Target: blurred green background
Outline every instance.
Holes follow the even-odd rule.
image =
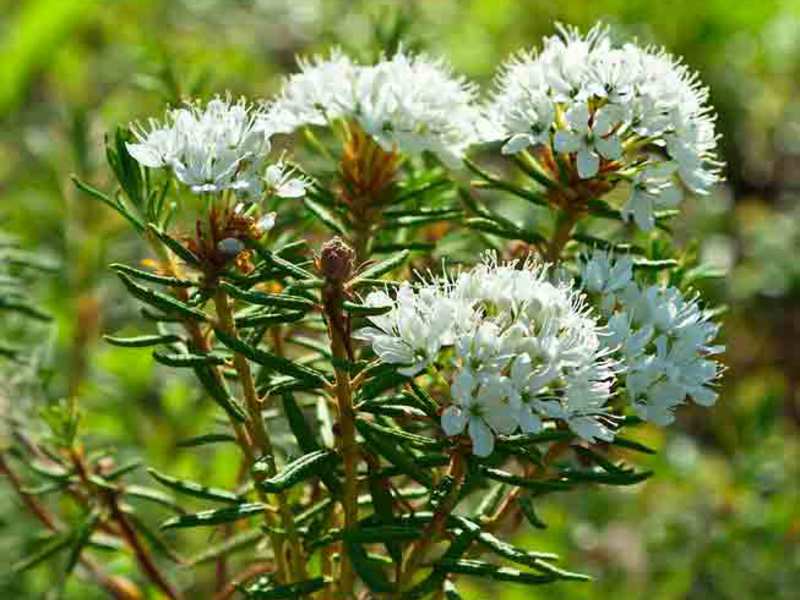
[[[212,407],[197,404],[196,391],[188,381],[162,377],[146,351],[112,348],[101,341],[102,332],[142,330],[137,311],[106,267],[107,263],[143,259],[142,249],[120,218],[76,193],[68,178],[73,172],[101,187],[109,183],[103,156],[103,135],[119,124],[161,112],[165,102],[223,91],[265,98],[279,86],[280,75],[294,69],[294,54],[324,50],[334,44],[365,58],[398,43],[446,55],[460,71],[484,83],[509,51],[534,45],[560,21],[587,27],[600,19],[614,26],[616,35],[664,45],[701,73],[719,113],[722,155],[727,164],[727,183],[710,197],[688,201],[677,228],[682,241],[727,275],[704,290],[715,302],[729,305],[724,331],[727,369],[721,401],[712,411],[685,407],[677,424],[666,431],[641,429],[640,437],[661,451],[642,466],[656,468],[653,480],[625,491],[590,488],[578,494],[553,496],[540,506],[548,530],[522,533],[529,547],[561,553],[565,566],[595,575],[594,584],[559,584],[540,589],[506,587],[465,589],[472,599],[571,598],[796,598],[800,584],[800,109],[800,1],[654,0],[535,1],[527,0],[433,0],[414,2],[319,0],[0,0],[0,229],[19,238],[25,247],[63,266],[56,274],[31,281],[34,292],[57,318],[54,331],[41,330],[56,370],[45,393],[21,384],[6,391],[7,399],[23,410],[30,404],[77,392],[86,415],[84,430],[93,444],[116,446],[124,457],[145,453],[148,463],[168,472],[223,484],[233,471],[225,466],[234,454],[175,451],[175,440],[204,432],[211,422]],[[19,578],[7,568],[25,550],[38,526],[21,515],[17,500],[0,487],[0,598],[41,598],[58,567],[43,565]],[[65,598],[101,597],[74,580],[66,586]],[[125,558],[114,558],[107,565],[113,572],[136,574]],[[176,578],[204,577],[176,572]]]

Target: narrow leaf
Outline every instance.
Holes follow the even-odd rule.
[[[183,528],[220,525],[218,524],[228,523],[258,515],[263,513],[265,509],[265,505],[260,503],[247,503],[235,506],[212,510],[203,511],[198,513],[182,515],[171,518],[161,524],[160,529]]]
[[[160,483],[179,493],[199,498],[215,501],[230,503],[243,503],[242,498],[235,493],[222,489],[205,486],[196,482],[178,479],[161,473],[152,468],[148,468],[148,473]]]

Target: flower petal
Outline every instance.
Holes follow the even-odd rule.
[[[591,151],[583,147],[577,154],[577,166],[579,176],[583,179],[588,179],[593,177],[598,173],[600,160],[598,155]]]

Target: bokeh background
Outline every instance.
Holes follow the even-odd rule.
[[[669,0],[561,0],[422,0],[415,2],[365,0],[0,0],[0,229],[59,268],[30,280],[32,294],[55,316],[55,327],[36,330],[55,368],[46,391],[21,384],[6,392],[11,403],[45,402],[75,392],[85,413],[84,428],[93,444],[114,446],[126,457],[144,453],[148,462],[165,471],[223,484],[233,453],[175,452],[175,440],[202,432],[213,417],[195,402],[197,391],[185,380],[161,377],[148,352],[109,347],[99,336],[106,331],[137,331],[139,315],[105,265],[142,258],[139,245],[119,217],[75,192],[68,175],[73,172],[101,187],[110,182],[104,164],[103,135],[119,124],[161,112],[164,104],[221,91],[264,98],[278,87],[281,74],[294,69],[296,54],[320,51],[336,44],[365,59],[399,43],[447,56],[459,70],[485,84],[508,52],[534,45],[560,21],[587,27],[600,19],[614,26],[616,35],[664,45],[701,73],[719,113],[722,155],[727,164],[727,183],[711,196],[686,202],[677,229],[683,242],[726,276],[705,285],[714,302],[728,306],[724,331],[727,369],[721,401],[710,411],[685,407],[677,425],[665,431],[641,429],[640,438],[660,451],[642,463],[658,473],[650,482],[624,490],[587,489],[579,494],[550,497],[540,508],[549,529],[521,534],[525,545],[562,554],[564,565],[596,576],[593,584],[559,584],[542,588],[465,588],[467,599],[677,598],[796,598],[800,585],[800,83],[800,1]],[[33,543],[37,527],[0,483],[0,598],[39,599],[59,576],[56,561],[17,577],[7,567]],[[102,598],[73,577],[63,590],[64,598]],[[120,557],[108,563],[109,570],[136,575],[129,562]]]

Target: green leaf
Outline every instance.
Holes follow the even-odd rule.
[[[348,284],[349,287],[354,289],[358,287],[366,284],[366,281],[376,279],[394,270],[403,264],[411,253],[408,251],[403,251],[369,267],[361,272],[353,279]]]
[[[252,346],[216,327],[215,332],[219,341],[232,350],[267,368],[295,378],[316,387],[321,387],[327,385],[327,379],[323,373],[313,368],[301,365],[290,360]]]
[[[474,560],[452,560],[442,559],[435,564],[435,568],[444,572],[460,574],[498,581],[530,585],[538,585],[550,583],[558,579],[552,574],[535,574],[508,567],[499,567],[491,563]]]
[[[283,470],[270,478],[260,481],[257,485],[266,492],[277,493],[289,488],[313,476],[319,476],[321,472],[332,468],[334,462],[338,460],[336,453],[330,450],[318,450],[301,456],[285,466]],[[259,461],[252,467],[253,473],[260,473],[269,472],[269,464]]]
[[[164,556],[173,562],[180,565],[185,565],[186,561],[170,548],[161,536],[150,528],[133,510],[126,507],[121,507],[124,513],[135,529],[138,532],[146,539],[152,549],[156,552]]]
[[[470,160],[465,158],[463,163],[482,180],[474,183],[475,187],[504,191],[523,199],[535,205],[543,206],[547,206],[547,200],[540,194],[531,190],[526,189],[505,181],[483,170]]]
[[[165,334],[161,335],[145,335],[125,338],[106,335],[102,336],[104,340],[114,346],[133,348],[146,347],[164,344],[170,344],[182,341],[180,336],[173,334]]]
[[[657,454],[655,450],[637,441],[618,436],[615,436],[614,440],[610,444],[646,454],[652,455]]]
[[[319,442],[290,391],[282,394],[282,403],[290,428],[303,452],[308,454],[321,449]],[[333,495],[338,495],[341,488],[339,482],[334,473],[328,470],[323,470],[320,474],[320,478]]]
[[[11,571],[15,573],[21,573],[39,564],[69,546],[73,539],[73,535],[63,533],[59,533],[54,536],[39,549],[31,555],[15,563],[11,567]]]
[[[146,271],[134,268],[124,264],[118,263],[112,263],[109,267],[113,270],[119,273],[124,273],[136,279],[149,282],[172,287],[189,288],[197,285],[197,283],[191,281],[159,275]]]
[[[111,481],[118,479],[142,466],[142,463],[141,459],[136,459],[126,464],[124,464],[118,467],[104,475],[104,479]]]
[[[512,474],[499,469],[482,466],[480,468],[480,473],[488,478],[514,486],[541,492],[554,491],[569,489],[569,484],[563,481],[545,480],[540,480]]]
[[[433,481],[430,474],[426,469],[422,468],[416,459],[407,453],[395,443],[377,434],[361,419],[356,419],[356,426],[360,433],[365,439],[367,447],[371,450],[380,454],[399,469],[403,473],[429,488],[433,486]]]
[[[449,444],[444,440],[438,440],[421,435],[408,432],[402,429],[386,427],[361,419],[357,419],[357,425],[361,431],[366,428],[371,430],[371,433],[386,438],[390,443],[393,439],[396,443],[406,444],[412,447],[427,450],[440,450]]]
[[[382,306],[373,306],[361,304],[349,301],[343,301],[343,309],[352,315],[357,316],[375,316],[385,314],[394,308],[390,305]]]
[[[423,529],[419,527],[398,525],[380,525],[368,527],[360,527],[344,532],[344,538],[354,543],[364,544],[365,543],[381,543],[389,541],[406,541],[415,540],[421,538],[425,533]]]
[[[99,521],[100,513],[93,509],[87,516],[75,529],[72,533],[70,547],[70,551],[65,568],[65,573],[70,574],[75,567],[80,558],[81,553],[89,541],[93,532]]]
[[[20,299],[14,299],[7,297],[0,297],[0,311],[10,311],[19,313],[42,322],[47,322],[51,320],[51,317],[44,311],[30,303]]]
[[[678,261],[674,259],[662,259],[658,260],[641,258],[635,258],[633,262],[633,267],[637,269],[648,270],[660,270],[673,268],[679,265]]]
[[[326,226],[338,234],[343,236],[347,236],[347,229],[337,216],[320,204],[311,200],[307,195],[304,199],[304,203],[311,213],[315,216]]]
[[[370,499],[376,516],[383,525],[392,525],[394,521],[393,501],[391,493],[389,489],[389,482],[387,478],[380,477],[379,472],[372,460],[368,464],[368,486],[370,494]],[[395,563],[399,565],[402,561],[402,547],[397,543],[390,540],[381,540],[384,544],[388,552]]]
[[[173,314],[185,318],[203,322],[208,319],[207,315],[202,311],[189,306],[186,304],[167,294],[141,286],[130,277],[124,273],[118,271],[117,273],[123,283],[132,295],[141,301],[169,314]]]
[[[136,231],[140,232],[144,231],[145,227],[144,223],[125,206],[120,202],[111,198],[110,196],[86,183],[73,174],[70,177],[77,188],[85,193],[89,196],[105,204],[122,216],[131,224]]]
[[[521,240],[529,244],[537,244],[545,241],[545,237],[534,231],[528,231],[509,223],[501,224],[488,218],[480,217],[474,217],[466,220],[466,225],[473,229],[511,240]]]
[[[393,229],[407,227],[417,227],[443,221],[459,219],[463,217],[463,211],[457,208],[445,211],[431,210],[428,215],[424,213],[419,214],[402,216],[385,219],[381,226],[389,229]]]
[[[167,366],[182,368],[193,368],[211,365],[224,365],[226,361],[224,356],[217,353],[195,354],[184,353],[178,354],[155,351],[151,354],[156,361]]]
[[[126,485],[123,490],[125,495],[131,497],[156,503],[166,507],[178,513],[185,513],[184,509],[177,503],[173,497],[159,490],[143,486],[135,485]]]
[[[224,385],[216,375],[211,370],[207,365],[201,365],[194,368],[195,375],[212,398],[232,419],[242,423],[246,421],[246,416],[243,410]]]
[[[560,474],[571,482],[587,482],[611,485],[635,485],[651,477],[653,473],[652,471],[638,472],[606,473],[604,472],[563,469]]]
[[[243,290],[227,282],[221,282],[220,287],[234,298],[247,302],[251,304],[270,306],[280,308],[292,309],[308,311],[316,306],[314,301],[304,297],[285,294],[274,294],[256,291]]]
[[[174,517],[162,523],[160,527],[162,529],[199,527],[206,526],[211,526],[233,522],[262,514],[266,508],[264,504],[258,503],[246,503],[233,506],[212,510],[208,510],[192,514],[187,514]]]
[[[306,311],[289,311],[285,312],[263,311],[252,312],[235,317],[235,323],[238,328],[242,328],[277,325],[290,323],[298,321],[304,318]]]
[[[177,442],[176,446],[182,448],[193,447],[223,442],[236,443],[237,439],[233,435],[225,433],[212,433],[192,437]]]
[[[533,527],[540,529],[544,529],[548,526],[539,517],[535,510],[532,498],[528,495],[522,495],[517,501],[524,516]]]
[[[288,599],[295,600],[309,595],[325,587],[327,583],[323,577],[316,578],[285,585],[273,585],[267,580],[263,583],[259,582],[247,588],[244,592],[248,598],[252,598],[258,600],[273,600]]]
[[[148,468],[148,473],[160,483],[179,493],[199,498],[215,501],[230,503],[242,503],[243,499],[238,495],[234,493],[223,489],[208,487],[193,481],[183,480],[172,477],[161,473],[152,468]]]
[[[156,225],[152,223],[148,223],[147,228],[151,232],[170,250],[178,257],[187,264],[196,267],[200,267],[200,259],[196,256],[185,246],[179,241],[172,237]]]
[[[353,566],[354,570],[370,590],[377,593],[390,593],[394,591],[394,586],[387,578],[383,570],[383,565],[378,564],[369,558],[361,545],[350,540],[346,539],[344,545]]]

